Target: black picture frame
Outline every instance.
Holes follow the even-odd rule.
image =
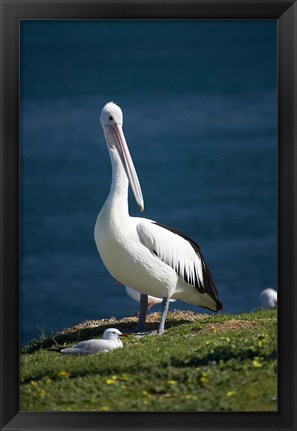
[[[1,395],[0,418],[1,430],[92,430],[151,430],[205,430],[228,429],[245,430],[297,430],[296,409],[297,404],[296,365],[296,349],[297,345],[296,328],[296,266],[297,190],[296,186],[297,104],[297,2],[290,0],[262,0],[258,1],[238,0],[234,2],[227,0],[169,0],[165,2],[112,0],[106,1],[61,0],[55,1],[0,0],[1,8],[1,99],[2,103],[1,118],[1,306]],[[278,412],[270,413],[102,413],[19,412],[18,390],[19,386],[19,178],[19,21],[25,19],[270,19],[277,20],[278,32],[278,237],[279,335]]]

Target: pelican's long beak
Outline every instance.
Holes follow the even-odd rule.
[[[119,155],[128,179],[136,201],[141,211],[145,210],[144,209],[144,202],[142,193],[139,181],[128,147],[122,128],[121,124],[109,125],[111,124],[105,124],[105,131],[106,137],[111,148],[115,147]]]

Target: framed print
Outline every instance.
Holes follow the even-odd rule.
[[[67,1],[13,2],[1,0],[2,56],[1,201],[1,429],[122,429],[249,429],[296,430],[296,270],[296,17],[296,2],[183,2]]]

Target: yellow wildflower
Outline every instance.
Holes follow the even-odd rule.
[[[70,373],[64,370],[62,370],[58,372],[57,375],[59,378],[68,378],[70,375]]]
[[[44,398],[46,396],[46,392],[42,389],[41,389],[36,392],[36,396],[41,397],[39,398]]]
[[[104,382],[108,385],[112,385],[115,384],[115,380],[111,378],[112,379],[108,379]]]
[[[197,398],[197,396],[193,394],[187,394],[185,397],[186,399],[191,400],[196,400]]]
[[[176,381],[171,379],[170,381],[169,379],[167,383],[170,385],[175,385],[176,383]]]
[[[253,363],[252,361],[254,367],[259,368],[263,366],[263,364],[260,358],[259,357],[255,357],[253,361]]]
[[[107,406],[101,406],[99,409],[99,411],[109,411],[109,407]]]
[[[237,395],[237,392],[235,391],[229,391],[225,394],[229,397],[232,397]]]
[[[204,384],[208,382],[208,374],[209,373],[206,372],[202,373],[202,374],[200,378],[200,383]]]
[[[224,341],[230,342],[230,338],[228,337],[220,337],[221,340]]]

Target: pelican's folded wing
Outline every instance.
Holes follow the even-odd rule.
[[[188,237],[173,229],[149,220],[145,220],[137,225],[137,231],[141,242],[154,254],[162,261],[173,268],[179,276],[183,278],[187,283],[193,285],[201,293],[207,293],[216,300],[218,300],[218,293],[211,276],[210,272],[202,255],[199,247],[195,242]],[[220,302],[218,301],[218,307],[222,308]]]

